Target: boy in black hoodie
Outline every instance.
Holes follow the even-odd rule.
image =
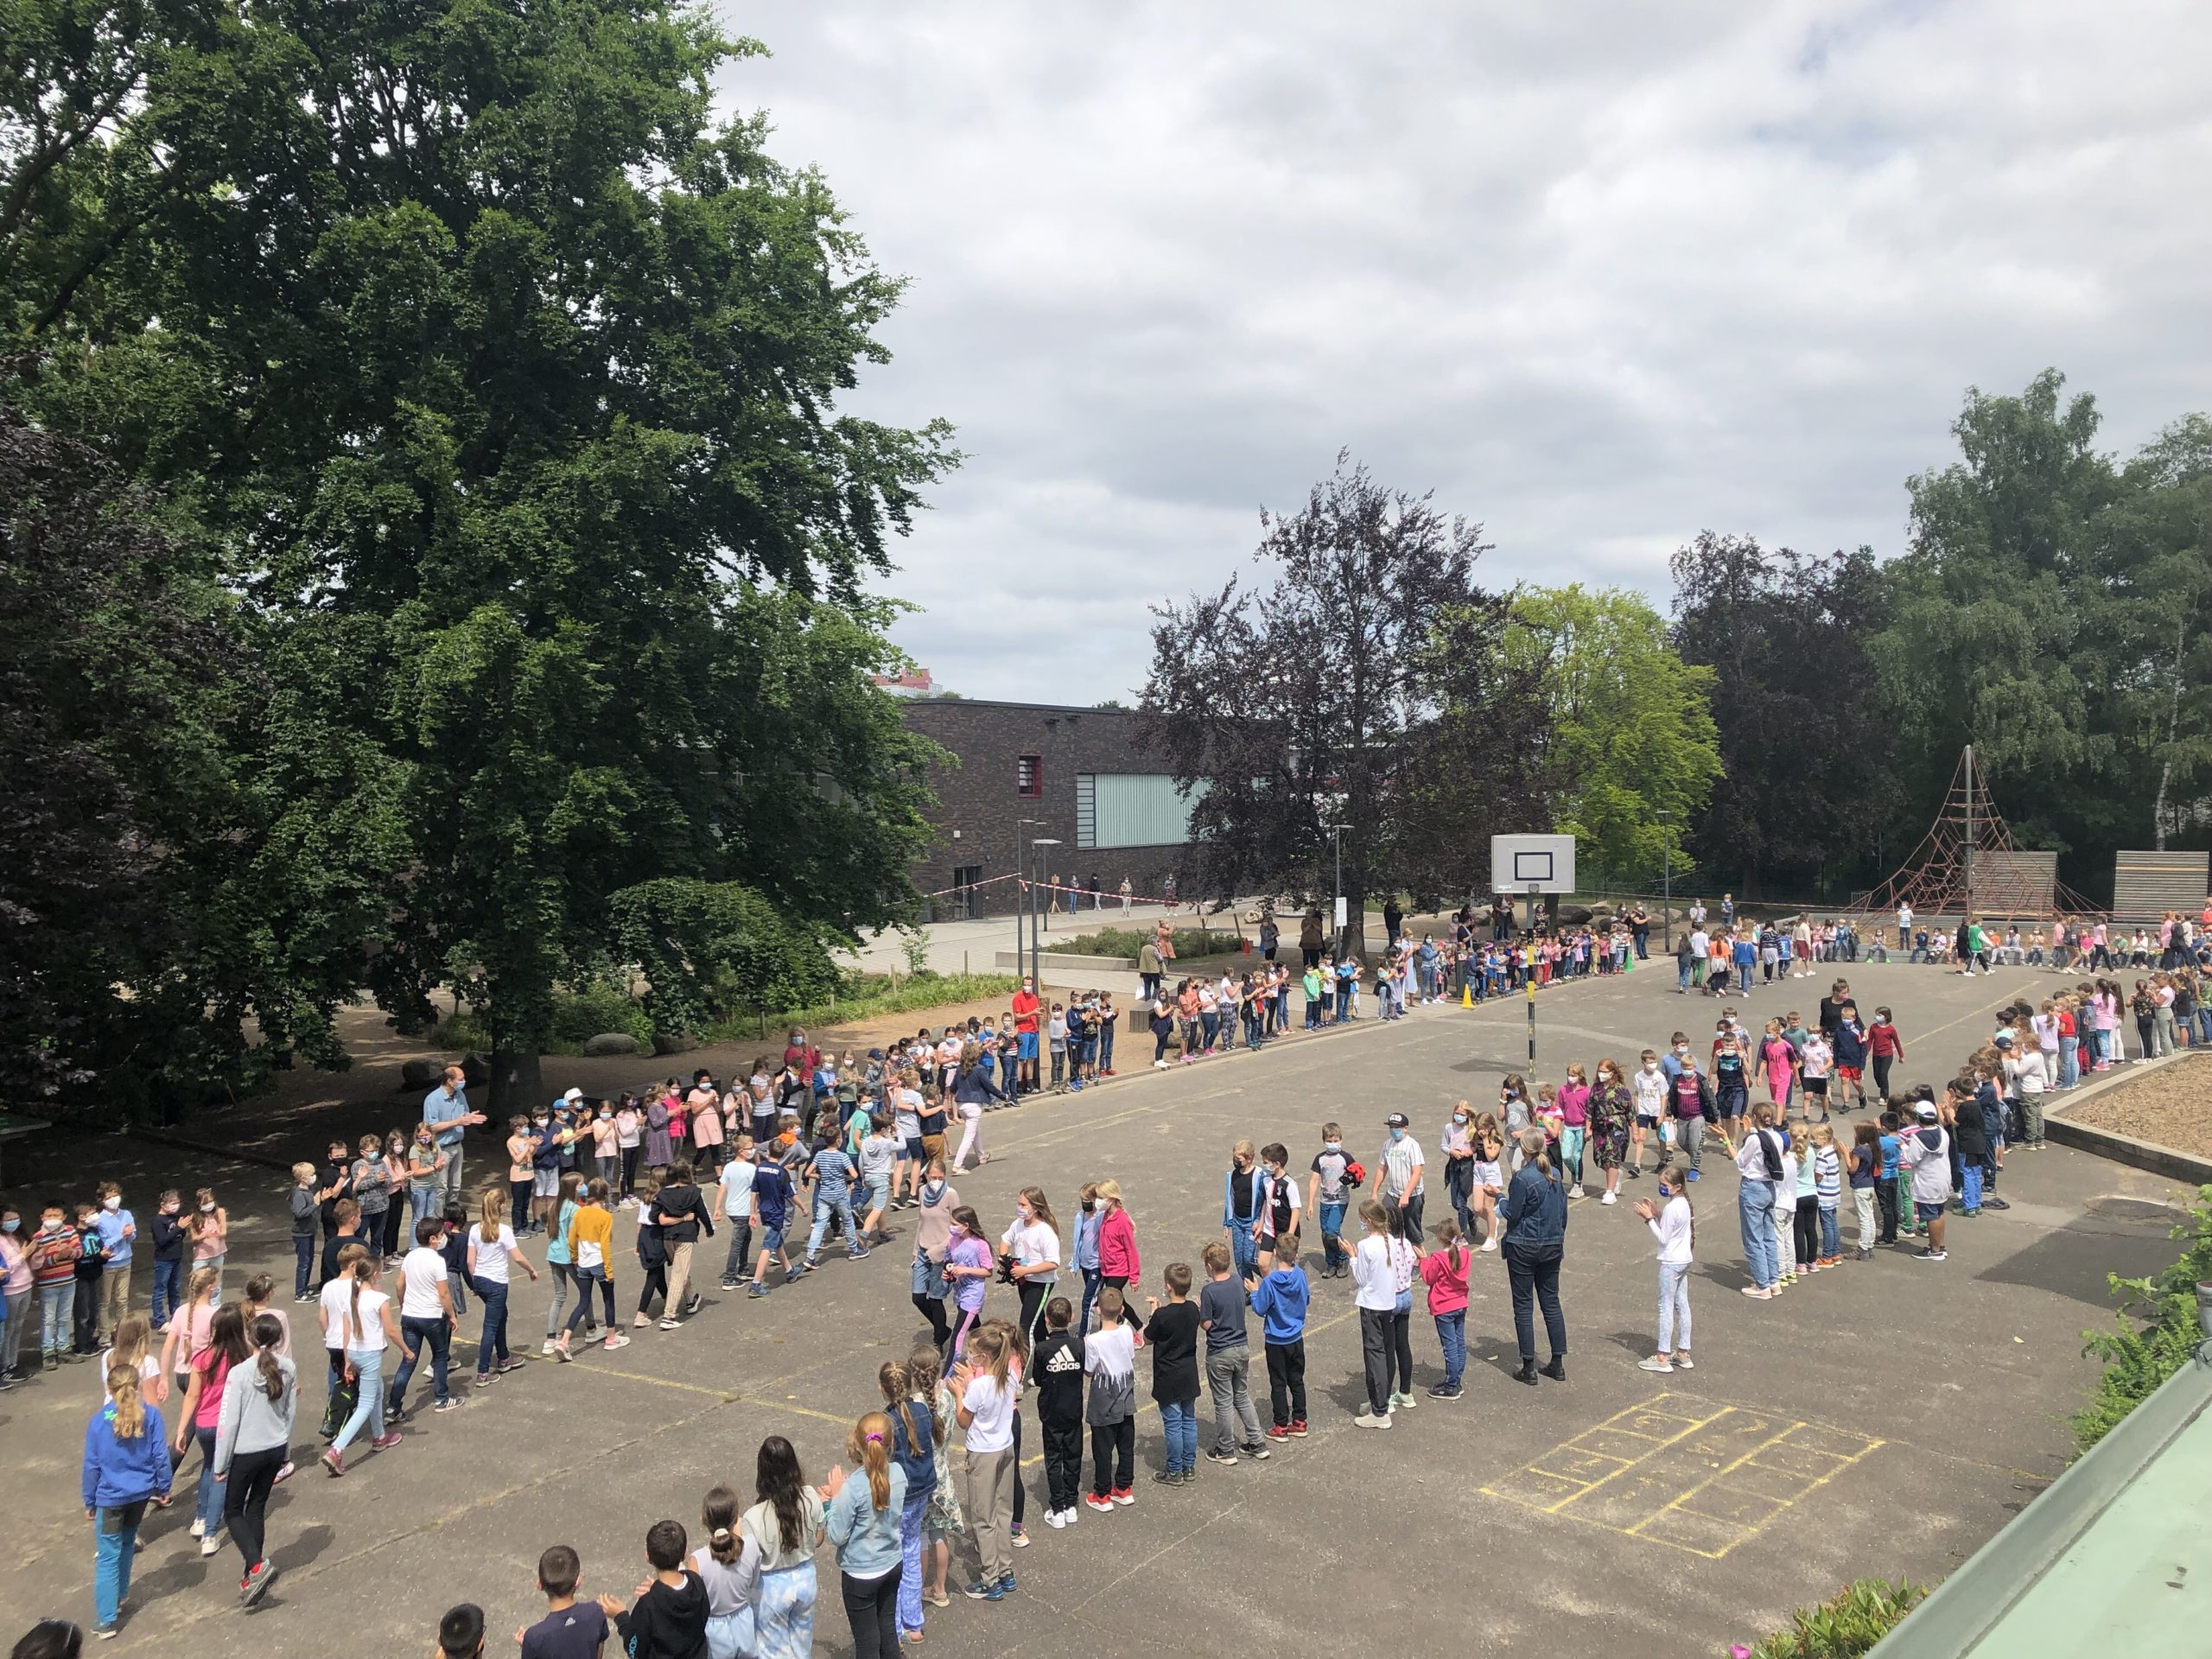
[[[1084,1439],[1084,1344],[1083,1336],[1071,1331],[1073,1307],[1066,1297],[1052,1297],[1045,1308],[1045,1322],[1048,1333],[1033,1352],[1030,1374],[1039,1380],[1039,1407],[1048,1493],[1047,1524],[1063,1528],[1072,1518],[1078,1501]]]
[[[646,1535],[646,1557],[654,1576],[640,1591],[635,1605],[626,1611],[618,1599],[603,1593],[598,1599],[601,1611],[613,1619],[630,1659],[707,1659],[708,1593],[701,1577],[683,1566],[689,1541],[683,1525],[671,1519],[653,1523]]]

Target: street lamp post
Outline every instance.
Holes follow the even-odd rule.
[[[1662,826],[1662,955],[1671,953],[1671,811],[1662,808],[1658,812]]]
[[[1025,836],[1027,830],[1041,824],[1043,821],[1022,817],[1017,819],[1017,884],[1015,915],[1016,925],[1016,976],[1020,976],[1023,969],[1025,948],[1024,915],[1031,902],[1028,880],[1028,850]]]
[[[1031,968],[1033,982],[1041,988],[1043,982],[1041,969],[1041,935],[1037,925],[1039,914],[1035,900],[1036,882],[1033,879],[1031,882],[1032,950]],[[1040,849],[1046,849],[1062,844],[1058,839],[1048,837],[1033,837],[1029,842],[1032,854],[1035,855]],[[1044,860],[1039,856],[1037,867],[1041,869]]]

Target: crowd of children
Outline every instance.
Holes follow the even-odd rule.
[[[1118,1184],[1085,1183],[1065,1230],[1044,1191],[1024,1187],[996,1237],[950,1184],[979,1148],[975,1122],[1036,1089],[1111,1074],[1110,1002],[1061,1027],[1033,995],[1007,1016],[832,1059],[798,1033],[728,1089],[705,1071],[610,1102],[569,1093],[508,1127],[505,1172],[467,1205],[443,1202],[434,1129],[362,1141],[294,1171],[295,1300],[315,1302],[326,1357],[323,1467],[342,1477],[354,1441],[397,1447],[418,1365],[430,1370],[429,1410],[456,1407],[448,1357],[473,1295],[480,1312],[474,1382],[486,1389],[524,1362],[508,1347],[507,1294],[515,1273],[540,1275],[524,1241],[542,1236],[551,1289],[542,1356],[573,1361],[577,1337],[621,1348],[615,1217],[630,1210],[640,1292],[630,1328],[677,1330],[702,1310],[700,1248],[727,1228],[720,1286],[764,1297],[815,1272],[833,1237],[850,1262],[866,1260],[895,1211],[912,1211],[912,1300],[929,1328],[912,1356],[881,1368],[882,1408],[855,1423],[842,1465],[810,1487],[787,1440],[764,1441],[752,1507],[722,1487],[705,1494],[699,1548],[674,1520],[648,1533],[649,1579],[632,1605],[582,1599],[575,1553],[556,1546],[539,1565],[549,1620],[519,1635],[526,1656],[594,1652],[610,1627],[639,1656],[810,1652],[817,1544],[834,1545],[858,1651],[890,1655],[948,1602],[955,1543],[973,1541],[967,1596],[995,1602],[1015,1591],[1014,1553],[1029,1544],[1020,1467],[1025,1394],[1043,1454],[1044,1522],[1057,1530],[1135,1503],[1140,1391],[1159,1409],[1163,1488],[1196,1480],[1198,1462],[1262,1461],[1309,1432],[1305,1341],[1320,1280],[1351,1278],[1367,1379],[1358,1427],[1384,1429],[1417,1403],[1409,1331],[1416,1297],[1434,1327],[1442,1373],[1425,1398],[1462,1398],[1476,1259],[1504,1249],[1522,1325],[1522,1381],[1537,1378],[1516,1247],[1541,1233],[1554,1253],[1536,1292],[1553,1331],[1550,1375],[1565,1375],[1556,1273],[1567,1204],[1612,1205],[1650,1169],[1656,1194],[1632,1205],[1656,1245],[1656,1342],[1646,1370],[1691,1370],[1694,1197],[1710,1134],[1736,1162],[1747,1296],[1765,1300],[1842,1262],[1845,1193],[1857,1224],[1853,1257],[1916,1240],[1921,1260],[1943,1261],[1947,1217],[1995,1210],[2005,1152],[2043,1145],[2043,1098],[2120,1055],[2121,987],[2101,979],[2009,1008],[1948,1088],[1893,1096],[1888,1071],[1905,1046],[1886,1007],[1866,1021],[1839,979],[1809,1025],[1790,1011],[1754,1033],[1726,1005],[1707,1046],[1681,1032],[1630,1070],[1611,1058],[1535,1084],[1508,1076],[1492,1111],[1459,1102],[1434,1139],[1447,1212],[1425,1227],[1429,1154],[1397,1112],[1370,1167],[1329,1122],[1302,1170],[1281,1142],[1235,1147],[1224,1178],[1221,1237],[1147,1280]],[[194,1535],[210,1554],[228,1537],[242,1554],[241,1601],[257,1603],[271,1580],[261,1512],[289,1463],[300,1378],[269,1276],[223,1297],[227,1215],[213,1192],[162,1194],[147,1240],[112,1184],[84,1206],[48,1205],[27,1238],[14,1211],[0,1217],[0,1263],[9,1270],[7,1349],[33,1319],[47,1368],[101,1354],[108,1397],[86,1432],[86,1499],[99,1540],[95,1618],[111,1631],[128,1592],[137,1525],[199,1446]],[[2192,967],[2140,981],[2130,1004],[2145,1054],[2190,1038],[2204,1010]],[[1421,955],[1427,940],[1392,953],[1409,971],[1408,1002],[1447,995]],[[130,1312],[135,1250],[153,1251],[153,1323]],[[1046,1074],[1044,1038],[1065,1031],[1066,1065]],[[1280,994],[1258,1015],[1264,1036],[1286,1028]],[[1014,1293],[1007,1317],[988,1316],[994,1281]],[[1268,1398],[1262,1414],[1252,1351],[1255,1325]],[[453,1635],[483,1635],[456,1609]]]

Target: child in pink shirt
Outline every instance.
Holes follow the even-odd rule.
[[[1448,1401],[1460,1398],[1466,1352],[1465,1327],[1468,1302],[1471,1254],[1464,1241],[1456,1218],[1446,1217],[1432,1230],[1439,1248],[1421,1258],[1420,1275],[1427,1287],[1428,1309],[1436,1323],[1446,1369],[1444,1382],[1428,1389],[1432,1397]]]

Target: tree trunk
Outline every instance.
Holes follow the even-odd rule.
[[[1344,896],[1346,903],[1346,922],[1339,948],[1344,954],[1359,956],[1364,962],[1366,952],[1364,925],[1364,894],[1356,885],[1348,883]]]
[[[493,1054],[487,1129],[496,1132],[514,1114],[527,1114],[544,1104],[539,1056],[534,1046],[527,1049],[496,1047]]]

